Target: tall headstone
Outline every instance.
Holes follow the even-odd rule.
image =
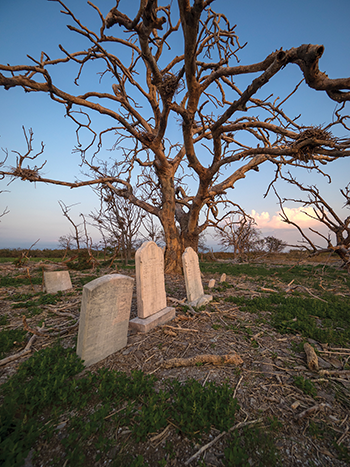
[[[190,247],[188,247],[183,254],[182,257],[183,266],[188,303],[192,306],[199,307],[206,304],[212,300],[212,296],[204,294],[201,278],[201,272],[200,272],[198,256],[194,250]]]
[[[131,306],[134,279],[130,277],[118,274],[109,274],[96,279],[90,282],[83,287],[83,291],[78,336],[77,349],[77,353],[84,361],[85,366],[89,366],[99,361],[116,352],[126,346]]]
[[[47,293],[56,293],[59,291],[64,291],[72,289],[72,285],[69,273],[68,271],[43,271],[44,281],[44,288]]]
[[[130,321],[130,327],[138,331],[146,332],[153,328],[170,320],[175,317],[175,308],[167,307],[166,298],[164,274],[164,255],[162,249],[157,246],[154,241],[146,242],[136,251],[135,258],[136,282],[138,317]]]

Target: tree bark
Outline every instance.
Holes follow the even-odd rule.
[[[171,217],[162,220],[166,245],[165,254],[165,273],[170,274],[182,274],[182,261],[183,245],[180,237],[179,232],[175,224],[173,219]]]

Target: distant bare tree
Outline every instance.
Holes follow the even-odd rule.
[[[289,173],[285,176],[281,175],[281,178],[296,187],[307,196],[303,199],[285,198],[281,198],[275,189],[281,208],[281,217],[283,221],[297,228],[302,238],[302,246],[312,254],[316,254],[324,252],[334,252],[341,258],[343,267],[345,267],[350,275],[350,215],[343,218],[339,215],[333,207],[321,194],[316,185],[306,186],[299,182]],[[318,246],[302,228],[297,223],[290,220],[284,208],[284,203],[289,201],[300,204],[304,207],[312,207],[313,213],[307,211],[303,211],[307,216],[325,226],[329,229],[328,236],[324,235],[320,231],[310,227],[309,231],[315,234],[325,242],[326,246]],[[343,208],[350,208],[350,182],[344,189],[340,189],[340,192],[344,198],[345,202]]]
[[[230,250],[233,252],[234,260],[243,259],[247,258],[250,252],[262,250],[264,242],[259,231],[256,226],[256,222],[252,217],[242,213],[235,216],[231,216],[220,225],[216,227],[215,237],[221,246],[226,250]]]
[[[279,253],[283,251],[286,247],[287,243],[282,240],[277,238],[273,236],[267,236],[263,238],[264,242],[264,246],[266,249],[268,253]]]
[[[6,206],[3,211],[0,215],[0,218],[4,216],[10,212],[8,209],[8,207]]]
[[[3,211],[0,215],[0,218],[4,216],[10,212],[8,209],[8,206],[6,206]],[[1,162],[0,163],[0,169],[5,163],[8,155],[6,151],[3,149],[6,155],[5,159]],[[8,190],[1,190],[0,193],[8,192]],[[3,178],[5,177],[0,175],[0,180],[5,179]]]
[[[68,250],[71,250],[73,246],[73,235],[71,234],[67,234],[60,236],[58,239],[58,244],[60,248]]]
[[[113,191],[102,188],[98,193],[100,200],[100,208],[89,214],[92,223],[100,231],[107,243],[114,247],[118,247],[122,252],[125,264],[130,260],[145,214],[139,207],[132,204],[126,199],[118,197]]]
[[[77,250],[80,251],[81,244],[83,237],[82,227],[82,223],[77,224],[72,218],[69,213],[70,213],[71,208],[78,204],[75,204],[68,206],[62,201],[58,201],[58,202],[62,211],[63,215],[69,222],[73,228],[73,234],[72,232],[64,236],[60,237],[59,242],[61,238],[61,245],[65,240],[66,244],[66,248],[68,249],[68,244],[72,247],[74,241]]]

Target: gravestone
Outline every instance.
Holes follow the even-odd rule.
[[[192,306],[199,307],[206,304],[212,300],[212,295],[204,295],[203,288],[201,278],[201,274],[199,266],[198,256],[194,250],[188,246],[182,256],[183,268],[184,272],[187,297],[188,303]]]
[[[226,273],[223,273],[220,278],[220,282],[225,282],[226,280]]]
[[[137,305],[138,317],[130,321],[130,328],[143,332],[147,332],[151,329],[172,319],[175,317],[175,308],[167,307],[164,274],[164,255],[162,249],[157,246],[155,242],[151,241],[145,243],[136,251],[135,258]]]
[[[211,288],[213,288],[215,285],[215,281],[216,283],[215,279],[210,279],[209,284],[208,282],[208,287]]]
[[[89,366],[99,361],[116,352],[126,346],[131,306],[134,279],[130,277],[118,274],[110,274],[96,279],[90,282],[83,287],[83,291],[79,326],[77,348],[77,353],[84,361],[85,366]]]
[[[44,290],[48,293],[56,293],[59,291],[64,291],[72,289],[72,285],[69,273],[68,271],[43,271],[44,281]]]

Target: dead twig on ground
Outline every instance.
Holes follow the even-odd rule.
[[[172,297],[167,297],[169,300],[179,304],[180,305],[187,307],[189,312],[193,315],[199,314],[194,309],[189,303],[185,303],[186,301],[186,299],[179,300]]]
[[[3,366],[28,354],[32,351],[31,348],[34,342],[37,337],[37,335],[42,335],[38,333],[39,334],[34,334],[32,335],[24,349],[16,354],[13,355],[0,360],[0,366]],[[44,322],[41,328],[38,329],[40,330],[44,328]]]
[[[307,417],[317,411],[322,410],[330,406],[326,403],[319,403],[321,404],[317,404],[312,407],[309,408],[299,414],[295,417],[296,421],[299,421],[306,417]]]
[[[198,457],[206,450],[209,448],[225,435],[228,433],[232,432],[233,430],[237,429],[254,424],[260,423],[263,419],[256,419],[256,420],[240,422],[232,427],[226,433],[225,431],[221,433],[209,443],[203,446],[190,458],[185,462],[185,465],[188,465],[194,460]]]
[[[41,331],[40,331],[30,328],[27,323],[26,318],[24,315],[22,319],[24,329],[29,332],[38,336],[44,337],[46,336],[42,331],[44,328],[45,324],[44,322],[41,329]]]
[[[31,352],[31,347],[33,343],[36,338],[36,334],[32,335],[29,341],[24,349],[18,353],[0,360],[0,366],[3,366],[28,354]]]
[[[199,331],[195,329],[185,328],[172,326],[168,325],[164,325],[163,328],[168,328],[175,331],[184,332],[191,332],[198,333]]]
[[[309,369],[313,371],[319,369],[318,358],[313,347],[308,343],[305,343],[304,346],[304,350],[306,354],[307,360],[307,364]]]
[[[243,361],[240,356],[236,354],[218,355],[205,354],[203,355],[197,355],[197,356],[185,359],[186,358],[174,358],[167,361],[163,363],[163,367],[166,368],[182,367],[198,365],[199,364],[209,363],[215,365],[221,365],[230,364],[239,365],[243,363]]]

